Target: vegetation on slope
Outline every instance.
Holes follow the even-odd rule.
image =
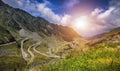
[[[107,33],[106,33],[102,36],[101,37],[94,40],[91,40],[90,43],[87,44],[92,45],[94,45],[104,42],[102,43],[106,42],[115,41],[119,41],[120,37],[120,28],[116,28],[111,31]]]
[[[88,49],[86,52],[82,52],[78,53],[74,52],[74,53],[72,52],[71,54],[77,53],[76,54],[78,55],[76,56],[71,56],[71,58],[61,60],[60,62],[53,64],[47,64],[37,69],[41,69],[43,71],[119,71],[120,69],[120,48],[108,46],[107,44],[100,44],[96,46]],[[114,46],[116,45],[114,44],[110,44]]]
[[[31,47],[30,51],[35,55],[35,58],[31,61],[25,62],[22,58],[20,54],[20,48],[19,50],[18,45],[16,42],[11,44],[2,46],[0,46],[0,71],[24,71],[25,69],[29,69],[33,71],[79,71],[119,71],[120,69],[120,49],[119,45],[120,41],[119,32],[119,28],[107,34],[101,38],[96,41],[94,40],[92,43],[90,40],[90,44],[97,44],[97,45],[90,47],[92,46],[86,46],[85,43],[86,43],[82,38],[78,38],[81,37],[72,29],[68,27],[57,25],[52,24],[41,18],[34,17],[27,13],[21,10],[12,8],[7,5],[3,4],[0,0],[0,27],[0,45],[2,42],[2,44],[12,40],[12,42],[14,38],[16,39],[23,38],[17,42],[19,43],[19,46],[21,41],[23,39],[25,39],[19,35],[19,31],[22,29],[24,29],[28,32],[34,32],[38,33],[41,37],[42,38],[46,40],[40,40],[41,44],[35,48],[40,52],[50,55],[48,48],[52,47],[53,48],[55,49],[54,53],[53,51],[50,53],[61,56],[65,56],[65,59],[56,59],[44,56],[44,55],[39,54],[32,49],[35,47]],[[37,42],[30,39],[29,41],[24,42],[24,48],[23,48],[28,55],[28,59],[29,58],[31,57],[28,51],[29,46]],[[72,40],[76,38],[78,40],[77,43],[74,41]],[[60,49],[57,51],[58,47]],[[70,42],[65,42],[65,41],[69,41]],[[64,38],[63,39],[63,40],[60,39]],[[100,44],[97,43],[99,42]],[[6,38],[7,36],[7,40]]]
[[[0,47],[0,71],[24,71],[27,64],[21,57],[21,54],[19,49],[18,48],[16,43],[12,43],[12,44],[1,46]]]
[[[1,3],[0,10],[0,15],[1,19],[0,20],[0,25],[4,27],[11,32],[12,35],[16,38],[18,38],[19,34],[18,36],[19,33],[17,33],[21,30],[19,29],[24,29],[29,32],[35,32],[37,33],[42,37],[48,36],[55,35],[59,37],[61,37],[65,40],[69,41],[72,40],[77,37],[81,37],[72,29],[64,26],[56,25],[54,25],[50,23],[42,18],[38,17],[34,17],[29,14],[26,12],[19,9],[15,9],[11,7],[10,7],[7,5]]]
[[[45,64],[45,65],[38,68],[38,69],[42,69],[44,71],[119,71],[120,69],[120,28],[117,28],[113,30],[112,31],[107,33],[103,36],[102,37],[95,40],[89,41],[89,44],[93,46],[85,46],[79,47],[70,53],[69,57],[68,59],[64,59],[59,62],[58,62],[54,64]]]
[[[8,30],[7,30],[4,28],[0,26],[0,44],[3,44],[15,41],[15,40]]]
[[[20,71],[24,70],[27,65],[25,61],[22,59],[22,55],[21,55],[19,47],[20,47],[21,43],[21,41],[25,38],[26,38],[25,36],[21,36],[19,33],[21,29],[24,29],[26,32],[33,33],[33,32],[39,34],[41,38],[44,38],[52,36],[58,36],[56,37],[55,37],[58,41],[62,39],[64,42],[64,40],[68,41],[72,41],[75,38],[80,36],[72,29],[64,26],[54,25],[48,22],[42,18],[38,17],[34,17],[29,14],[26,12],[19,9],[15,9],[11,7],[6,4],[5,4],[0,0],[0,32],[0,50],[3,55],[0,58],[1,62],[0,63],[0,69],[6,71],[11,70],[9,71],[14,71],[18,70]],[[39,63],[46,60],[51,59],[49,58],[39,54],[34,51],[33,52],[33,48],[30,49],[35,56],[35,58],[31,63],[28,61],[28,68],[35,64]],[[23,43],[23,48],[28,55],[28,59],[29,58],[31,57],[27,50],[31,44],[36,43],[36,41],[30,39],[29,41],[25,41],[25,43]],[[41,48],[35,48],[38,50],[43,50],[42,52],[44,53],[44,49],[45,50],[49,48],[47,47],[49,46],[45,46],[45,49]],[[16,54],[6,55],[5,53],[9,53],[10,52],[15,53]],[[49,42],[45,42],[46,45],[48,45]],[[15,41],[15,44],[10,42]],[[75,34],[73,36],[71,33],[71,32]],[[51,42],[55,40],[53,39],[49,39],[52,40]],[[65,39],[65,38],[69,37],[69,39]],[[5,44],[4,43],[6,44],[2,46],[1,44]],[[7,52],[10,48],[10,51]],[[56,42],[55,45],[57,45]],[[5,52],[4,54],[3,50],[4,52],[5,50]],[[29,35],[31,35],[30,33]],[[44,46],[43,44],[42,46]],[[55,54],[57,54],[56,52]],[[57,29],[58,28],[60,29]],[[59,42],[58,43],[59,45]],[[10,43],[12,44],[9,44]],[[29,64],[30,63],[30,66]]]

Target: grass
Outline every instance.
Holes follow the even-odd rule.
[[[7,70],[12,71],[24,71],[27,63],[24,61],[20,55],[20,50],[18,48],[16,43],[13,43],[13,44],[2,46],[0,48],[0,71],[9,71]]]
[[[8,42],[15,41],[13,37],[10,33],[9,31],[4,28],[0,26],[0,44],[3,44]]]
[[[33,45],[35,42],[32,42],[34,41],[30,39],[28,40],[26,42],[25,41],[23,46],[25,47],[23,47],[25,52],[27,53],[27,57],[29,58],[30,57],[30,53],[29,55],[28,50],[29,46]],[[32,49],[32,48],[31,47],[31,49]]]
[[[48,43],[52,45],[50,46],[53,47],[57,48],[60,44],[65,43],[61,41],[56,39],[55,37],[45,37],[42,41],[41,39],[41,44],[37,47],[36,48],[37,50],[41,52],[49,55],[47,52],[48,52],[48,48],[50,47],[48,44]],[[50,58],[39,54],[34,51],[33,51],[32,47],[31,50],[35,56],[34,60],[27,66],[27,69],[31,69],[30,70],[40,66],[46,63],[53,62],[55,59]],[[31,41],[27,41],[26,43],[25,41],[25,46],[31,45],[28,43]],[[25,50],[27,49],[26,47]],[[58,60],[58,59],[57,58],[57,60]]]
[[[94,47],[95,48],[90,48],[87,50],[85,51],[87,52],[82,52],[78,54],[78,53],[75,52],[73,53],[77,55],[75,56],[76,55],[72,56],[71,54],[71,57],[66,59],[64,59],[57,63],[53,64],[47,64],[43,66],[40,67],[41,71],[119,71],[120,69],[120,49],[118,48],[112,48],[111,46],[107,46],[107,44],[101,44]],[[113,45],[115,44],[110,44]],[[103,45],[102,47],[100,46]]]
[[[28,63],[24,61],[20,55],[20,50],[17,45],[16,43],[15,43],[8,45],[0,47],[0,71],[14,71],[18,70],[19,71],[23,71],[26,69],[34,71],[119,71],[120,69],[120,48],[116,48],[119,46],[119,43],[107,42],[101,43],[94,46],[87,46],[86,47],[85,42],[80,42],[79,45],[73,45],[74,49],[69,49],[68,43],[61,40],[59,40],[53,37],[45,37],[42,41],[41,39],[41,43],[36,49],[41,52],[44,53],[48,52],[48,48],[50,47],[59,48],[59,50],[58,52],[54,52],[54,54],[59,55],[61,54],[67,58],[63,59],[54,59],[47,57],[44,56],[37,53],[31,48],[30,50],[34,53],[35,57],[33,60],[34,61],[28,62]],[[30,57],[30,55],[27,51],[28,47],[36,42],[30,39],[24,43],[24,48],[25,52],[29,55],[27,56]]]

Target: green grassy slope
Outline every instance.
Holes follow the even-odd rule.
[[[77,56],[71,56],[71,58],[61,60],[60,62],[53,64],[46,64],[46,65],[39,68],[37,69],[41,69],[43,71],[119,71],[120,69],[120,48],[114,47],[114,48],[110,46],[109,46],[106,44],[100,44],[92,48],[90,48],[85,52],[80,52],[79,54],[75,52],[73,52],[77,54]],[[114,46],[114,44],[110,44],[112,45]]]
[[[0,46],[0,71],[24,71],[27,63],[21,58],[21,54],[19,49],[18,48],[16,43],[13,43],[9,45]]]
[[[21,10],[12,8],[0,2],[0,44],[7,43],[13,41],[13,39],[17,39],[21,38],[21,37],[18,32],[21,30],[19,29],[24,29],[28,32],[34,32],[38,33],[41,37],[41,41],[40,39],[41,44],[37,47],[35,48],[39,51],[43,53],[45,53],[49,55],[48,50],[49,47],[58,48],[59,48],[58,52],[56,49],[55,51],[57,52],[52,52],[53,54],[58,55],[65,56],[65,59],[59,59],[47,57],[43,55],[37,53],[33,50],[33,46],[30,50],[35,56],[35,57],[32,61],[28,62],[23,60],[19,49],[18,44],[20,45],[20,41],[21,42],[23,38],[16,42],[12,44],[3,46],[0,46],[0,71],[24,71],[25,69],[29,69],[32,71],[119,71],[120,69],[120,49],[119,45],[120,41],[119,33],[120,35],[120,30],[119,28],[112,31],[106,34],[101,38],[96,40],[90,41],[90,45],[95,44],[95,46],[86,46],[86,41],[85,41],[72,29],[68,27],[57,25],[52,24],[41,18],[31,16],[31,15]],[[32,40],[34,39],[30,39],[25,42],[24,43],[24,51],[28,54],[28,58],[30,58],[31,57],[27,50],[29,47],[31,45],[37,42]],[[77,42],[73,42],[72,40],[75,39],[76,37]],[[69,41],[69,43],[67,42],[65,41]]]
[[[35,56],[35,57],[31,62],[23,60],[22,57],[19,47],[20,49],[21,42],[24,38],[21,36],[20,36],[19,32],[22,28],[23,29],[28,32],[31,33],[34,32],[40,35],[41,39],[45,39],[44,40],[40,46],[36,48],[37,50],[43,53],[47,53],[48,51],[48,43],[52,43],[50,44],[55,46],[52,47],[56,48],[59,47],[66,41],[71,41],[75,39],[73,38],[79,38],[80,36],[72,29],[68,27],[58,25],[54,25],[48,22],[42,18],[38,17],[34,17],[29,14],[26,12],[19,9],[15,9],[5,4],[0,0],[0,71],[25,71],[23,70],[28,69],[40,64],[44,61],[50,61],[48,60],[52,58],[50,58],[39,54],[34,51],[33,52],[33,48],[30,49]],[[36,42],[32,40],[34,39],[29,39],[27,42],[26,40],[23,46],[24,50],[27,54],[28,56],[26,57],[30,58],[31,57],[27,50],[31,44],[37,43]],[[14,42],[16,43],[8,44],[12,42],[12,41],[16,41]],[[60,54],[58,53],[54,53],[55,55]],[[7,44],[9,45],[3,45],[2,47],[2,44]],[[32,34],[28,34],[30,35]],[[61,48],[63,48],[62,46]],[[51,37],[53,38],[50,38]]]
[[[69,52],[68,57],[65,59],[58,61],[60,62],[51,63],[46,63],[46,64],[42,66],[37,68],[37,70],[41,69],[43,71],[119,71],[120,69],[120,28],[117,28],[105,34],[102,37],[95,40],[89,41],[89,44],[93,46],[80,46],[76,48]]]
[[[4,28],[0,26],[0,44],[3,44],[15,41],[14,37],[11,35],[9,31]]]

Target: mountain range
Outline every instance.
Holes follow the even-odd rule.
[[[63,42],[70,42],[77,38],[83,38],[75,32],[72,28],[65,26],[55,24],[51,23],[50,23],[44,19],[40,17],[35,17],[22,10],[13,8],[8,5],[4,3],[0,0],[0,62],[0,71],[8,71],[6,70],[12,71],[18,69],[16,70],[22,71],[27,63],[28,63],[30,59],[28,55],[29,60],[27,60],[26,54],[30,55],[31,57],[35,58],[33,53],[27,47],[30,47],[30,45],[34,43],[35,44],[37,45],[37,42],[40,41],[46,45],[42,45],[46,48],[44,50],[48,49],[49,50],[48,48],[50,48],[50,50],[52,50],[51,46],[55,46],[58,45]],[[44,57],[44,55],[51,57],[60,57],[58,56],[53,56],[53,54],[52,53],[47,55],[42,53]],[[26,50],[28,50],[29,51],[25,53]],[[15,66],[18,65],[17,67]],[[45,40],[43,41],[41,40]],[[29,44],[29,46],[27,45]],[[42,49],[41,47],[40,49]],[[26,42],[27,41],[29,42]]]
[[[0,22],[0,26],[9,32],[16,40],[19,39],[20,36],[19,33],[20,30],[23,29],[28,32],[35,32],[42,37],[54,35],[62,38],[67,41],[71,41],[76,37],[80,37],[72,28],[64,26],[54,24],[50,23],[44,19],[40,17],[34,17],[29,14],[26,12],[19,9],[15,9],[5,4],[1,1],[0,2],[0,18],[1,16]],[[9,37],[8,38],[9,40]]]
[[[44,19],[40,17],[35,17],[26,12],[22,10],[13,8],[8,5],[4,3],[0,0],[0,71],[23,71],[30,68],[41,64],[41,62],[44,63],[43,61],[50,61],[55,60],[52,58],[65,58],[65,55],[67,58],[68,53],[70,53],[72,48],[86,46],[87,44],[87,47],[96,45],[100,43],[111,42],[119,42],[120,36],[120,28],[117,28],[107,33],[97,35],[91,38],[91,40],[86,40],[83,38],[75,31],[70,27],[66,26],[58,25],[54,23],[50,23]]]

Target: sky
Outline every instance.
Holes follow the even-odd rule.
[[[27,12],[36,17],[42,17],[51,23],[52,23],[65,26],[69,26],[71,27],[77,32],[84,37],[91,37],[95,35],[101,34],[109,31],[115,28],[120,27],[120,0],[1,0],[5,3],[6,3],[15,8],[18,8],[23,10]]]

